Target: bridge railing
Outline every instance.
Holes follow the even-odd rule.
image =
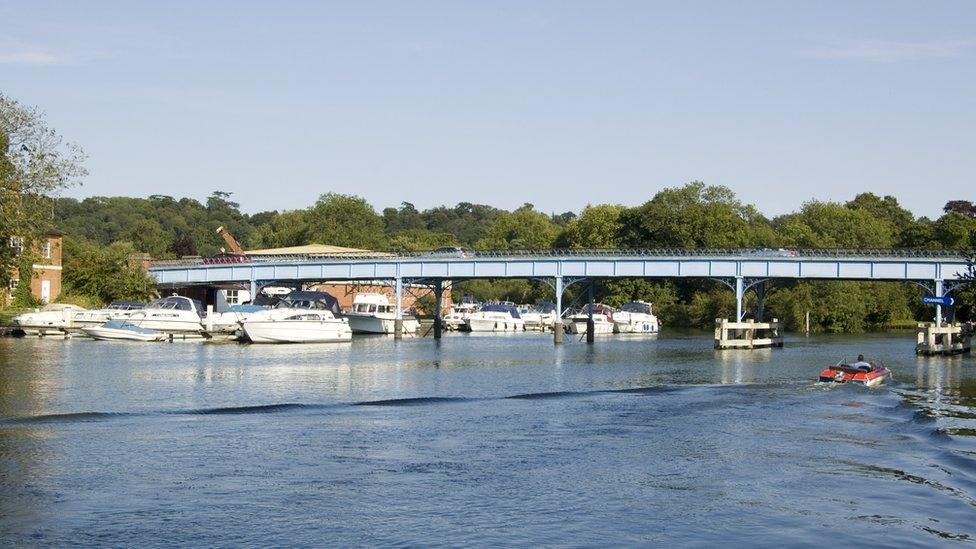
[[[531,250],[481,250],[462,253],[418,252],[389,252],[231,256],[158,260],[152,261],[151,268],[173,268],[212,265],[216,266],[303,262],[318,260],[340,260],[367,261],[409,259],[495,259],[560,258],[610,258],[635,257],[662,258],[772,259],[823,258],[956,259],[964,260],[967,256],[965,252],[958,250],[906,249],[694,249],[675,248],[633,248],[629,249],[553,249]]]

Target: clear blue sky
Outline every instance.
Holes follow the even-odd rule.
[[[46,110],[50,124],[90,153],[88,182],[68,196],[165,194],[203,198],[216,189],[233,191],[245,211],[304,207],[325,191],[359,194],[379,209],[409,200],[421,208],[470,200],[510,208],[529,201],[544,211],[578,210],[587,203],[641,204],[661,188],[697,179],[727,186],[771,216],[792,210],[808,199],[847,200],[860,190],[893,195],[918,214],[934,216],[948,199],[976,199],[976,2],[468,2],[138,2],[0,1],[0,92]]]

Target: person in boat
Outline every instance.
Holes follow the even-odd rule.
[[[871,364],[866,361],[863,354],[859,354],[857,358],[857,362],[856,362],[851,366],[856,369],[871,372],[872,368]]]

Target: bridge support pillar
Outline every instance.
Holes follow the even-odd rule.
[[[556,345],[562,344],[563,340],[564,332],[562,321],[562,305],[563,283],[563,279],[561,276],[557,276],[554,283],[555,297],[555,313],[553,323],[553,340]]]
[[[944,288],[943,281],[944,280],[938,279],[934,281],[935,287],[935,295],[940,298],[943,297]],[[936,304],[936,316],[935,320],[937,329],[942,327],[942,304]]]
[[[403,325],[402,302],[403,287],[402,278],[398,276],[395,281],[395,309],[394,332],[394,339],[402,339],[403,333]]]
[[[257,284],[255,279],[251,278],[249,281],[249,287],[250,297],[252,304],[257,297]]]
[[[742,276],[737,276],[735,279],[736,307],[736,322],[741,322],[743,318],[743,305],[744,285]]]
[[[590,280],[587,287],[588,311],[587,323],[586,340],[588,344],[594,344],[594,336],[595,326],[593,317],[594,299],[594,295],[593,280]]]
[[[756,319],[759,323],[764,321],[764,306],[765,296],[766,282],[760,282],[755,287],[757,301],[756,308]]]
[[[433,330],[433,337],[439,340],[442,336],[442,305],[443,281],[438,280],[434,286],[435,303],[434,307]]]

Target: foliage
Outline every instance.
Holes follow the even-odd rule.
[[[23,237],[26,249],[31,249],[39,234],[52,225],[50,197],[63,189],[78,183],[86,173],[83,164],[85,156],[80,148],[66,141],[54,130],[46,125],[43,114],[35,108],[22,105],[15,100],[0,94],[0,242],[5,242],[9,236]],[[0,256],[0,285],[5,288],[18,260],[6,249]]]
[[[533,209],[531,205],[527,205],[512,212],[503,212],[497,217],[488,230],[486,235],[475,244],[478,249],[543,249],[552,247],[557,235],[557,229],[548,216]]]
[[[621,219],[626,207],[618,205],[605,204],[603,205],[588,205],[579,216],[569,221],[560,235],[557,242],[558,247],[571,248],[610,249],[619,247],[619,237],[623,230]]]
[[[136,250],[130,242],[116,242],[107,247],[100,247],[72,238],[64,238],[64,261],[63,280],[64,292],[68,295],[92,297],[103,303],[124,299],[147,300],[153,297],[156,293],[154,280],[147,275],[138,264],[132,264],[129,259]]]
[[[27,309],[41,306],[43,302],[32,294],[31,287],[31,271],[27,270],[22,270],[20,279],[13,293],[13,298],[11,306],[18,309]]]
[[[385,238],[382,220],[365,200],[359,197],[334,193],[326,193],[320,197],[308,214],[309,238],[314,242],[346,247],[377,250],[385,247]]]
[[[634,248],[663,247],[696,248],[736,248],[752,246],[752,225],[763,221],[754,207],[741,203],[730,189],[720,186],[709,186],[697,181],[679,188],[667,188],[657,193],[651,200],[636,208],[626,210],[621,216],[621,245]]]

